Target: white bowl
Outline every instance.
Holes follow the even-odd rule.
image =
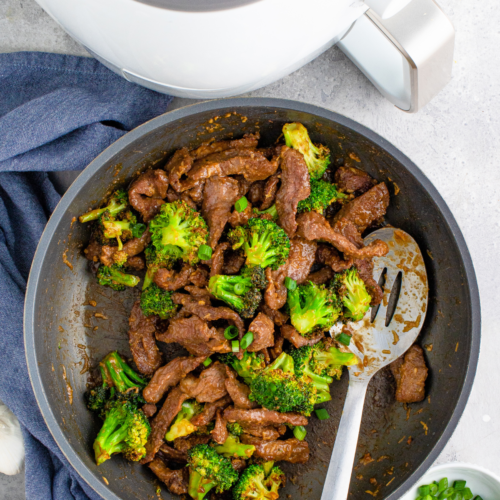
[[[428,471],[409,492],[402,497],[401,500],[415,500],[418,495],[418,488],[423,485],[427,485],[442,478],[447,477],[450,486],[453,486],[453,482],[457,480],[465,480],[467,488],[468,486],[474,495],[480,495],[483,500],[500,500],[500,478],[487,470],[479,466],[463,463],[450,463],[435,466]]]

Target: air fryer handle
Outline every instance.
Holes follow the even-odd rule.
[[[424,106],[444,88],[451,78],[453,59],[455,31],[451,22],[434,0],[364,0],[371,8],[360,18],[353,25],[338,45],[370,80],[382,94],[402,110],[409,112],[416,112]]]

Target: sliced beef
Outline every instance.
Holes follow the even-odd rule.
[[[186,458],[188,450],[199,444],[208,444],[211,439],[210,435],[191,435],[186,437],[174,440],[174,446],[175,450],[185,454]]]
[[[292,325],[283,325],[281,328],[281,336],[288,341],[297,348],[314,345],[321,341],[324,337],[323,332],[318,332],[307,338],[302,336]]]
[[[276,195],[278,190],[278,186],[281,178],[281,173],[276,173],[267,179],[264,188],[261,198],[262,202],[260,210],[266,210],[272,206],[275,201]]]
[[[310,241],[299,237],[295,237],[291,241],[289,256],[286,263],[287,269],[287,276],[294,280],[299,284],[305,283],[312,267],[315,261],[316,255],[317,243],[314,241]]]
[[[310,274],[309,274],[306,281],[310,281],[317,285],[325,284],[329,282],[333,278],[334,274],[333,269],[329,267],[325,267],[315,272]]]
[[[212,261],[211,266],[210,276],[220,275],[222,272],[224,264],[224,252],[232,246],[227,242],[219,243],[216,247],[213,253],[211,261]]]
[[[184,194],[190,198],[196,205],[201,205],[203,198],[204,189],[205,185],[205,181],[203,180],[198,182],[191,185],[193,186],[182,194]]]
[[[359,275],[364,282],[368,292],[372,298],[370,305],[373,306],[380,304],[383,298],[383,291],[376,281],[373,277],[373,263],[371,259],[354,259],[354,264],[358,271]]]
[[[275,344],[269,351],[269,353],[272,359],[273,360],[277,359],[282,353],[283,351],[284,337],[280,334],[275,337]]]
[[[226,388],[225,382],[226,378],[226,366],[217,361],[208,368],[203,371],[198,378],[192,375],[186,376],[181,382],[179,386],[181,390],[201,403],[212,403],[222,398],[228,394]]]
[[[351,193],[362,194],[366,192],[374,186],[376,182],[368,173],[349,165],[345,165],[337,169],[334,175],[334,182],[337,184],[338,188],[347,193]]]
[[[236,373],[230,367],[226,366],[226,377],[225,383],[226,389],[235,405],[236,408],[247,409],[252,409],[258,406],[255,402],[250,401],[249,397],[250,391],[249,387],[245,384],[237,380]]]
[[[231,275],[238,274],[240,270],[243,266],[246,259],[243,253],[236,252],[229,250],[225,256],[224,265],[222,270],[222,274],[227,275]]]
[[[91,240],[89,244],[85,250],[84,251],[85,257],[89,260],[93,262],[98,262],[101,254],[101,246],[97,241],[93,240]]]
[[[244,459],[238,458],[232,458],[231,460],[231,464],[234,469],[239,473],[241,473],[246,467],[246,462]]]
[[[251,444],[255,446],[253,457],[260,458],[266,461],[285,461],[293,463],[306,463],[309,459],[309,444],[305,441],[300,441],[294,438],[293,439],[274,441],[262,441],[257,438],[243,435],[241,440],[245,444]]]
[[[156,328],[151,318],[144,316],[140,307],[140,301],[136,301],[132,308],[131,314],[129,320],[129,342],[134,361],[140,373],[150,376],[161,366],[162,356],[156,344],[154,335]]]
[[[243,425],[249,424],[264,425],[269,425],[273,426],[283,424],[289,424],[295,426],[305,426],[308,422],[307,418],[297,413],[280,413],[276,411],[263,409],[256,409],[246,410],[231,408],[229,408],[224,411],[224,416],[228,422],[238,422]]]
[[[347,204],[335,215],[334,222],[340,221],[341,219],[345,219],[353,223],[361,234],[374,223],[382,219],[386,212],[390,201],[389,192],[385,183],[379,183],[364,194],[356,198]]]
[[[366,247],[359,249],[344,236],[339,233],[335,232],[325,218],[317,212],[312,211],[300,214],[297,220],[298,226],[297,235],[312,241],[317,240],[325,241],[330,243],[343,253],[350,256],[362,259],[385,255],[388,251],[388,247],[386,243],[380,240],[376,240]]]
[[[240,198],[239,191],[239,185],[236,180],[228,177],[212,176],[207,181],[205,185],[203,202],[202,207],[202,215],[207,222],[210,232],[208,244],[214,249],[219,241],[225,226],[231,214],[231,210],[236,201]]]
[[[197,358],[189,357],[177,357],[164,366],[157,370],[143,391],[143,398],[149,403],[156,403],[161,400],[170,387],[174,387],[189,373],[197,368],[207,358],[202,356]]]
[[[169,177],[169,181],[176,192],[182,192],[182,186],[181,177],[186,174],[191,170],[193,163],[193,159],[186,147],[176,151],[168,163],[166,167]]]
[[[309,173],[302,154],[295,150],[290,148],[283,147],[281,154],[281,185],[276,196],[276,206],[279,218],[280,225],[291,239],[294,236],[297,229],[296,215],[298,202],[307,198],[310,193]]]
[[[262,201],[264,196],[264,191],[265,185],[267,181],[257,181],[251,184],[246,197],[247,197],[251,204],[255,205],[259,205]]]
[[[175,470],[170,470],[160,458],[154,458],[152,462],[148,463],[150,468],[154,473],[167,487],[169,491],[177,495],[183,495],[188,493],[189,475],[189,470],[186,468]]]
[[[144,259],[140,256],[136,255],[128,258],[125,265],[126,268],[138,271],[144,269],[145,267],[145,263]]]
[[[156,405],[148,403],[148,404],[143,405],[141,409],[146,416],[146,417],[150,418],[156,413],[157,409]]]
[[[363,248],[364,242],[362,237],[356,225],[352,222],[345,218],[342,218],[338,220],[334,218],[331,225],[334,231],[344,236],[348,240],[352,243],[358,248]]]
[[[190,283],[194,283],[198,286],[206,286],[208,283],[208,277],[206,272],[202,267],[194,268],[185,262],[179,272],[172,270],[161,268],[155,273],[154,281],[157,286],[165,290],[174,291],[186,286]]]
[[[204,143],[196,149],[190,152],[190,153],[194,160],[198,160],[206,157],[212,154],[221,152],[230,149],[256,149],[260,137],[258,132],[254,134],[246,134],[241,139],[212,142],[208,142]]]
[[[265,303],[270,309],[275,310],[281,309],[285,305],[287,298],[287,290],[284,284],[285,279],[287,276],[287,265],[285,262],[278,270],[274,271],[269,267],[265,269],[265,273],[268,284],[264,296]]]
[[[227,423],[223,416],[223,410],[219,409],[216,414],[216,421],[214,429],[211,432],[212,437],[215,442],[221,445],[225,442],[228,436]]]
[[[180,464],[185,464],[187,460],[187,454],[177,450],[168,445],[163,443],[157,453],[157,457],[158,456],[164,460],[176,462]]]
[[[254,334],[254,340],[247,350],[250,352],[257,352],[265,348],[272,347],[274,344],[274,323],[265,313],[260,312],[253,320],[248,328],[248,330]]]
[[[257,438],[264,441],[274,441],[280,438],[280,432],[277,428],[273,426],[253,425],[243,425],[244,432],[247,436]]]
[[[330,267],[335,273],[341,272],[352,267],[353,263],[353,259],[344,260],[340,255],[337,249],[329,245],[320,243],[318,246],[316,253],[316,260],[320,263]]]
[[[195,287],[197,286],[186,285],[184,288],[192,297],[204,303],[204,305],[210,305],[212,297],[209,291],[205,288]]]
[[[403,403],[413,403],[422,401],[425,397],[425,384],[428,374],[428,369],[426,365],[423,351],[421,347],[417,345],[413,345],[404,355],[396,360],[390,366],[397,385],[396,392],[396,400]]]
[[[270,308],[267,304],[263,303],[260,306],[260,310],[268,316],[273,321],[275,325],[280,326],[284,324],[288,321],[289,317],[288,315],[278,310],[274,310]]]
[[[148,228],[139,238],[133,238],[125,243],[121,251],[119,251],[117,246],[102,246],[100,258],[101,263],[107,266],[111,266],[120,260],[125,256],[129,259],[141,253],[151,241],[151,235]]]
[[[233,227],[241,226],[247,224],[250,219],[254,216],[252,206],[253,205],[249,202],[246,208],[241,212],[236,211],[238,210],[233,210],[228,220],[229,224]]]
[[[146,455],[141,461],[142,464],[146,464],[152,461],[155,455],[163,443],[165,435],[170,425],[179,412],[184,401],[190,398],[188,395],[183,393],[180,388],[176,387],[170,392],[161,409],[151,422],[151,432],[146,445]]]
[[[228,340],[224,338],[223,332],[211,327],[203,320],[196,316],[188,318],[176,318],[171,320],[165,333],[157,333],[156,338],[160,341],[167,343],[177,343],[183,346],[190,354],[200,357],[206,357],[216,352],[220,353],[231,352],[231,348]],[[200,302],[205,302],[201,299]]]
[[[168,177],[164,170],[159,169],[148,171],[139,176],[132,184],[128,192],[130,205],[141,214],[145,222],[149,221],[158,213],[161,206],[164,202],[169,184]]]
[[[206,403],[201,413],[195,416],[191,421],[192,424],[198,427],[206,426],[214,419],[216,415],[217,409],[224,409],[228,407],[232,402],[231,396],[227,395],[222,398],[212,403]]]

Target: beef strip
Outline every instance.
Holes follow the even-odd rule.
[[[145,267],[145,263],[144,259],[140,256],[136,255],[136,256],[129,257],[126,262],[125,267],[136,271],[143,270]]]
[[[384,183],[379,183],[364,194],[356,198],[345,205],[334,217],[334,222],[344,219],[353,223],[361,234],[369,227],[384,216],[388,207],[390,199],[387,187]]]
[[[287,276],[294,280],[299,284],[305,283],[316,258],[316,253],[317,243],[298,237],[296,237],[291,240],[290,251],[287,261]]]
[[[306,281],[310,281],[318,285],[325,284],[329,282],[333,278],[334,274],[333,269],[329,267],[325,267],[315,272],[310,274],[309,274]]]
[[[265,270],[265,274],[268,284],[265,291],[264,298],[266,305],[273,310],[277,310],[281,308],[285,305],[287,298],[287,290],[284,284],[285,279],[287,275],[287,265],[285,262],[278,270],[274,271],[268,266]]]
[[[210,302],[213,297],[207,289],[189,285],[186,285],[184,288],[190,295],[199,301],[203,301],[206,305],[210,305],[211,302]]]
[[[294,236],[297,229],[296,215],[298,202],[307,198],[310,193],[309,173],[302,154],[295,150],[285,146],[282,150],[281,155],[281,185],[276,196],[276,204],[280,225],[291,239]]]
[[[134,361],[140,373],[150,376],[161,366],[162,356],[156,344],[154,335],[156,329],[152,319],[144,316],[140,307],[140,302],[139,300],[134,303],[129,320],[129,342]]]
[[[161,409],[151,422],[151,432],[146,445],[146,455],[141,461],[142,464],[146,464],[152,461],[157,451],[158,451],[164,440],[165,435],[170,425],[180,410],[182,405],[185,400],[189,399],[188,395],[183,393],[179,387],[175,387],[168,395]]]
[[[274,360],[279,357],[279,356],[283,351],[284,338],[283,336],[279,334],[279,335],[275,336],[275,345],[270,350],[270,355],[273,360]]]
[[[157,456],[161,457],[163,460],[176,462],[180,464],[185,464],[187,460],[187,454],[177,450],[168,445],[164,443],[161,446],[158,452],[157,451]]]
[[[130,205],[141,214],[145,222],[151,220],[159,211],[161,206],[164,202],[169,184],[168,177],[164,170],[159,169],[148,171],[139,176],[132,184],[128,192]]]
[[[235,470],[239,473],[241,473],[246,467],[246,462],[244,459],[238,458],[232,458],[231,460],[231,464],[234,469]]]
[[[247,409],[252,409],[258,406],[255,402],[250,401],[249,397],[250,391],[249,387],[245,384],[237,380],[236,373],[228,366],[226,366],[226,377],[225,383],[226,389],[235,405],[236,408]]]
[[[317,212],[312,211],[300,214],[297,220],[298,226],[297,235],[305,238],[309,240],[322,240],[330,243],[343,253],[358,258],[367,258],[386,255],[388,251],[388,247],[386,243],[380,240],[376,240],[365,247],[359,249],[344,236],[339,233],[335,232],[325,218]]]
[[[289,317],[288,315],[280,311],[271,309],[267,304],[263,303],[260,306],[260,310],[268,316],[273,321],[275,325],[280,326],[284,324],[288,321]]]
[[[254,134],[245,134],[241,139],[212,142],[206,142],[190,153],[194,160],[198,160],[206,157],[212,154],[221,152],[230,149],[256,149],[260,136],[258,132]]]
[[[243,435],[240,440],[245,444],[251,444],[255,446],[253,457],[264,459],[266,461],[285,461],[293,463],[306,463],[309,459],[309,444],[305,441],[300,441],[294,438],[293,439],[274,441],[262,441],[258,439],[247,435]]]
[[[264,188],[262,195],[262,202],[260,210],[266,210],[272,206],[275,201],[276,195],[278,190],[278,186],[281,178],[281,173],[276,173],[267,179]]]
[[[212,403],[222,398],[228,394],[225,383],[226,377],[226,366],[217,361],[208,368],[203,371],[198,378],[191,374],[185,377],[181,382],[179,386],[184,393],[188,394],[191,398],[195,398],[199,403]]]
[[[248,330],[254,334],[254,339],[247,350],[250,352],[257,352],[265,348],[274,346],[274,322],[265,314],[260,311],[253,320],[248,328]]]
[[[164,333],[156,333],[157,340],[167,343],[177,343],[183,346],[190,354],[200,357],[207,357],[215,352],[222,353],[231,352],[231,348],[228,340],[224,338],[223,333],[214,328],[210,328],[206,322],[196,316],[188,318],[175,318],[170,321],[168,328]],[[201,299],[200,302],[205,302]]]
[[[239,191],[239,185],[236,180],[228,177],[213,176],[208,179],[205,185],[203,202],[202,207],[202,215],[207,222],[210,232],[208,244],[214,249],[220,238],[231,213],[231,209],[235,203],[240,198]]]
[[[211,263],[211,267],[210,276],[222,274],[224,263],[224,252],[231,247],[228,242],[224,242],[218,244],[215,249],[212,256]]]
[[[231,408],[229,408],[224,411],[224,416],[228,422],[238,422],[244,425],[248,424],[267,425],[273,425],[288,424],[296,426],[305,426],[308,422],[307,418],[297,413],[280,413],[276,411],[263,409],[256,409],[246,410]]]
[[[333,230],[342,235],[346,238],[358,248],[364,248],[364,242],[362,237],[356,225],[352,222],[345,218],[341,218],[335,222],[335,217],[331,224]]]
[[[129,259],[141,253],[151,241],[151,235],[148,228],[139,238],[133,238],[125,243],[121,251],[119,251],[117,246],[111,246],[105,245],[101,247],[100,261],[103,265],[110,266],[121,260],[124,255],[127,256],[127,264]]]
[[[299,348],[305,346],[311,346],[316,344],[321,341],[324,337],[323,332],[318,332],[307,338],[302,336],[292,325],[283,325],[281,328],[281,336],[285,339],[292,343],[293,347]]]
[[[229,406],[232,402],[231,396],[227,395],[222,398],[212,403],[206,403],[201,413],[200,413],[191,419],[192,424],[198,427],[206,426],[214,419],[216,415],[217,409],[224,409]]]
[[[179,272],[163,268],[158,269],[154,276],[154,281],[157,286],[168,291],[174,291],[186,286],[191,282],[199,286],[206,286],[208,283],[207,274],[203,268],[194,268],[185,262]]]
[[[197,358],[189,357],[177,357],[164,366],[157,370],[143,391],[143,398],[149,403],[156,403],[160,401],[170,387],[176,386],[186,375],[197,368],[207,358],[202,356]]]
[[[396,400],[403,403],[413,403],[422,401],[425,397],[425,384],[428,374],[428,369],[425,362],[424,353],[421,347],[417,345],[413,345],[405,354],[393,362],[390,366],[397,385],[396,392]]]
[[[233,228],[239,226],[247,224],[250,219],[254,216],[251,202],[248,202],[247,207],[241,212],[236,211],[238,210],[233,210],[228,220],[229,223]]]
[[[146,416],[148,418],[152,417],[156,412],[157,410],[157,408],[155,404],[146,403],[148,404],[143,405],[141,409]]]
[[[174,446],[175,450],[185,454],[186,458],[188,450],[197,445],[202,444],[208,444],[212,438],[208,435],[190,435],[190,436],[174,439]]]
[[[227,423],[223,416],[223,410],[218,409],[216,415],[216,421],[214,429],[211,432],[212,437],[215,442],[221,445],[225,442],[228,436]]]
[[[186,174],[191,170],[193,163],[193,159],[186,147],[181,149],[177,150],[169,161],[166,167],[169,177],[169,182],[176,192],[181,192],[183,187],[181,181],[182,176]]]
[[[246,258],[242,252],[236,251],[236,252],[229,250],[225,255],[224,265],[222,269],[222,274],[227,275],[231,275],[238,274],[240,270],[243,266],[245,262]]]
[[[101,246],[97,241],[93,240],[91,240],[89,244],[85,250],[84,251],[85,257],[89,260],[93,262],[98,262],[101,254]]]
[[[177,495],[183,495],[188,493],[189,471],[186,467],[176,470],[170,470],[160,458],[155,458],[148,465],[154,473],[167,487],[169,491]]]
[[[376,181],[367,173],[350,165],[346,165],[337,169],[334,175],[334,182],[337,184],[338,188],[347,193],[351,193],[362,194],[366,192],[375,185]]]
[[[370,305],[373,306],[380,304],[383,298],[383,291],[373,277],[373,263],[371,259],[354,259],[354,266],[358,269],[358,273],[361,278],[364,282],[368,292],[372,298]]]
[[[278,439],[281,435],[277,428],[273,426],[253,425],[242,425],[244,431],[244,435],[251,437],[259,438],[264,441],[274,441]]]
[[[192,187],[183,193],[184,194],[190,197],[193,202],[198,205],[201,205],[203,198],[204,189],[205,185],[205,181],[203,180],[193,184],[193,187]]]
[[[335,273],[341,272],[352,267],[353,263],[353,259],[344,260],[340,255],[337,249],[327,244],[319,243],[316,253],[316,261],[320,263],[330,267]]]
[[[264,195],[264,191],[265,185],[267,181],[257,181],[251,184],[251,185],[246,196],[249,201],[254,205],[258,205],[262,202]]]

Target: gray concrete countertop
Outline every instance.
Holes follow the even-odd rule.
[[[474,262],[480,289],[482,312],[482,341],[479,367],[470,399],[457,429],[436,463],[459,461],[481,465],[500,475],[500,399],[496,396],[500,385],[500,369],[497,357],[498,333],[496,314],[500,303],[500,268],[497,263],[500,251],[500,92],[500,10],[496,1],[440,0],[440,4],[453,21],[457,31],[453,80],[426,108],[414,115],[405,114],[387,102],[341,52],[335,47],[295,73],[250,95],[294,99],[318,105],[348,116],[379,133],[407,155],[421,168],[439,190],[454,214],[463,232]],[[0,52],[31,50],[87,55],[84,49],[63,32],[53,20],[32,0],[0,0]],[[22,485],[22,477],[7,478],[0,475],[0,497],[12,500],[24,498],[18,487]],[[193,102],[185,99],[175,99],[171,109]]]

